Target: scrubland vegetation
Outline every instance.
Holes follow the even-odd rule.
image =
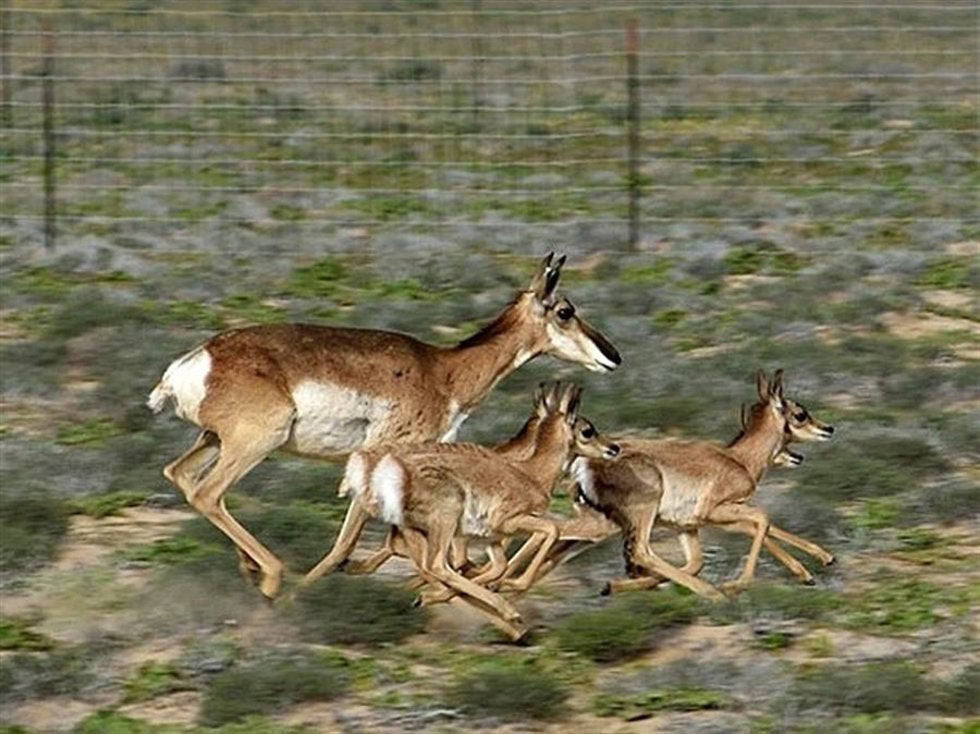
[[[104,137],[65,136],[71,160],[62,181],[112,179],[125,187],[63,193],[64,220],[54,252],[42,249],[40,222],[23,220],[0,235],[0,442],[0,731],[131,734],[460,731],[526,726],[545,731],[685,731],[902,733],[979,731],[976,525],[980,508],[980,423],[978,419],[980,240],[976,219],[975,100],[923,79],[868,89],[845,75],[868,68],[870,53],[821,56],[819,72],[843,76],[810,93],[833,102],[799,117],[800,90],[773,84],[765,108],[743,105],[722,77],[693,92],[691,74],[724,74],[719,58],[692,52],[684,69],[674,57],[644,60],[647,134],[643,239],[636,251],[624,247],[624,227],[591,223],[625,215],[625,196],[576,194],[604,176],[623,182],[619,161],[599,170],[570,166],[537,197],[411,193],[477,175],[488,189],[528,184],[521,161],[536,153],[573,160],[603,154],[603,138],[549,138],[569,129],[548,116],[507,116],[508,132],[533,133],[532,147],[476,146],[492,115],[353,120],[361,134],[344,153],[355,160],[383,151],[376,170],[354,165],[295,168],[294,184],[331,189],[331,196],[262,194],[261,183],[224,165],[126,165],[97,160],[136,154],[116,132],[155,127],[188,143],[204,128],[223,158],[236,155],[219,133],[241,129],[248,105],[207,106],[176,128],[166,105],[188,85],[100,84],[87,89],[105,104],[69,119],[71,130],[102,130]],[[525,284],[535,260],[553,248],[570,254],[562,289],[616,342],[626,362],[614,375],[598,376],[542,358],[505,380],[462,429],[461,440],[496,441],[515,432],[528,413],[534,384],[558,376],[585,384],[583,411],[604,431],[730,439],[739,429],[739,405],[754,399],[753,371],[784,367],[788,393],[838,430],[832,443],[805,447],[802,467],[770,472],[757,499],[778,524],[832,549],[838,564],[814,570],[816,587],[802,587],[764,554],[758,584],[730,603],[708,604],[670,588],[601,598],[602,583],[622,571],[618,540],[588,550],[519,602],[534,625],[528,646],[517,648],[454,607],[415,609],[404,564],[373,577],[333,576],[272,607],[241,577],[231,545],[175,493],[159,471],[194,438],[189,425],[145,410],[144,398],[170,360],[221,328],[292,320],[395,329],[444,345],[470,334]],[[277,455],[253,471],[228,498],[233,512],[297,574],[315,563],[337,533],[346,506],[335,495],[341,468]],[[283,135],[250,139],[242,155],[273,161],[317,158],[298,131],[324,125],[301,91],[245,88],[215,59],[173,70],[174,78],[194,77],[196,100],[259,100]],[[443,131],[463,125],[458,154],[504,163],[490,171],[430,167],[417,147],[391,148],[383,133]],[[456,77],[448,62],[429,60],[414,46],[400,62],[372,63],[371,95]],[[888,71],[934,72],[968,67],[971,54],[903,57],[901,33],[867,38]],[[623,131],[619,93],[581,91],[573,128]],[[749,546],[744,536],[707,532],[705,577],[717,583],[733,576]],[[800,11],[780,16],[788,26],[873,25],[880,17]],[[4,145],[3,184],[39,177],[13,132]],[[657,15],[661,24],[752,25],[760,16],[745,10],[717,16]],[[149,195],[140,184],[177,182],[214,188],[196,199],[175,187]],[[790,57],[784,44],[750,71],[776,75]],[[724,37],[703,31],[687,38],[691,49],[716,49]],[[2,216],[15,217],[29,203],[10,185]],[[676,543],[661,530],[657,549],[678,561]],[[161,210],[176,224],[125,222]],[[931,44],[963,47],[963,38],[942,36]],[[908,8],[889,22],[923,20]],[[363,193],[380,181],[396,193]],[[238,221],[259,209],[259,225]]]

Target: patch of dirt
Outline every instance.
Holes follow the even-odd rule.
[[[974,240],[972,241],[968,240],[952,243],[946,246],[946,251],[953,255],[975,257],[980,256],[980,241]]]
[[[197,717],[202,697],[202,693],[195,691],[182,691],[160,696],[151,700],[137,703],[129,704],[119,707],[119,712],[127,716],[147,721],[154,724],[185,725],[193,725]]]
[[[954,333],[966,333],[966,341],[952,346],[952,351],[958,358],[966,360],[980,360],[980,323],[969,319],[946,316],[925,312],[912,313],[908,312],[889,312],[880,317],[881,324],[893,335],[904,338],[921,338]]]
[[[58,556],[49,568],[55,572],[76,570],[101,563],[109,556],[126,547],[151,543],[172,536],[180,524],[196,516],[192,511],[146,507],[124,508],[118,515],[97,519],[82,515],[72,516],[69,534],[70,540],[64,544]]]
[[[3,725],[15,724],[26,727],[31,731],[51,733],[71,731],[79,722],[99,708],[91,703],[79,701],[64,697],[29,700],[11,707],[5,711],[2,720]]]

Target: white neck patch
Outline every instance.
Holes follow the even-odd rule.
[[[582,492],[588,499],[594,503],[598,503],[599,500],[595,490],[594,475],[586,457],[577,457],[572,463],[570,470],[572,476],[579,486]]]

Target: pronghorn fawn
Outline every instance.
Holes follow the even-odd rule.
[[[622,360],[610,341],[578,315],[572,302],[556,293],[565,258],[549,255],[539,266],[531,282],[487,327],[453,347],[443,348],[388,331],[295,324],[256,326],[222,332],[174,361],[149,396],[148,406],[158,413],[172,399],[177,415],[202,429],[193,446],[164,469],[164,475],[179,488],[191,504],[234,542],[244,572],[257,576],[260,591],[270,599],[279,592],[284,564],[226,511],[224,493],[276,449],[304,456],[341,459],[356,449],[394,443],[453,439],[462,422],[500,380],[537,355],[548,354],[599,372],[614,370]]]
[[[678,531],[687,561],[681,571],[694,577],[703,567],[699,529],[707,524],[750,535],[753,539],[745,567],[737,580],[724,586],[730,593],[742,589],[752,580],[763,545],[801,579],[811,581],[809,573],[775,541],[780,540],[816,556],[826,563],[834,562],[831,555],[813,543],[773,526],[764,511],[749,504],[767,467],[772,463],[797,465],[803,458],[785,448],[792,441],[829,440],[835,429],[813,417],[803,406],[784,395],[782,370],[778,370],[770,381],[761,370],[757,375],[758,400],[743,416],[743,431],[725,448],[707,441],[619,439],[623,454],[614,464],[581,457],[572,466],[580,491],[589,504],[603,512],[623,529],[627,571],[635,578],[612,581],[607,590],[650,587],[660,582],[666,574],[656,567],[656,557],[650,546],[650,532],[657,521]]]
[[[541,516],[548,508],[555,485],[575,455],[612,460],[619,452],[618,446],[601,438],[590,422],[578,416],[579,388],[555,386],[538,399],[535,412],[542,412],[533,449],[525,458],[506,458],[488,448],[474,444],[434,445],[418,448],[394,447],[368,470],[363,455],[355,452],[348,461],[347,476],[354,497],[371,496],[364,505],[381,519],[400,528],[408,552],[424,580],[436,587],[424,600],[443,601],[455,594],[490,616],[516,640],[526,632],[515,607],[485,585],[502,580],[508,565],[500,541],[523,532],[536,539],[537,552],[522,576],[510,583],[514,589],[525,589],[534,578],[537,568],[558,536],[557,523]],[[490,568],[472,580],[465,577],[450,563],[450,549],[456,535],[489,539]]]
[[[376,501],[371,492],[366,490],[370,474],[388,451],[387,447],[359,450],[349,458],[341,488],[341,495],[353,494],[344,521],[331,549],[303,578],[302,584],[306,585],[341,566],[349,574],[369,574],[374,572],[393,556],[408,557],[408,550],[400,530],[396,525],[391,526],[383,546],[364,559],[350,561],[350,556],[369,518],[378,516]],[[505,442],[492,447],[493,452],[506,459],[523,459],[531,455],[537,440],[538,427],[547,414],[543,383],[534,394],[535,411],[516,434]],[[465,538],[457,535],[453,548],[453,564],[460,571],[467,562]],[[425,444],[401,445],[403,449],[419,457],[435,446],[430,442]],[[468,451],[465,444],[434,444],[444,451],[463,446],[457,450]],[[351,493],[352,486],[358,489]]]
[[[576,516],[559,523],[560,538],[539,568],[535,581],[539,580],[556,567],[592,545],[621,534],[621,527],[611,520],[612,508],[607,507],[605,513],[584,494],[579,484],[575,484],[574,493]],[[796,467],[804,460],[802,456],[784,447],[771,461],[774,466]],[[673,581],[697,591],[691,583],[690,575],[696,575],[700,568],[692,568],[690,552],[684,569],[671,566],[670,569],[680,572]],[[648,588],[670,580],[665,576],[648,572],[642,575],[642,581],[632,579],[628,582],[636,587]],[[516,569],[524,563],[531,548],[526,544],[509,561]],[[788,564],[780,555],[778,545],[774,550],[769,547],[775,544],[767,537],[765,544],[782,561],[792,568],[796,561],[790,555]],[[701,593],[713,598],[718,598],[714,589],[702,587]],[[627,568],[635,575],[643,573],[627,560]],[[615,586],[609,583],[603,592],[608,594]],[[700,537],[696,534],[686,542],[698,541]],[[574,468],[579,475],[582,470],[580,465]],[[687,573],[689,569],[694,570],[696,574]],[[685,546],[685,550],[694,548],[694,546]],[[616,581],[617,586],[625,582]]]

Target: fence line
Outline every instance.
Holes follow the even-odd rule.
[[[54,207],[60,232],[139,240],[146,224],[204,243],[216,226],[251,228],[260,241],[287,227],[314,235],[337,228],[437,233],[447,239],[466,228],[492,233],[587,229],[596,246],[616,247],[657,237],[662,226],[720,238],[727,226],[750,226],[792,240],[804,222],[820,238],[823,225],[877,227],[924,248],[944,238],[977,238],[980,65],[976,3],[626,2],[555,7],[543,2],[445,0],[438,6],[384,12],[341,0],[317,10],[296,0],[252,0],[247,9],[185,8],[170,0],[145,8],[53,7],[40,0],[6,0],[3,11],[3,110],[0,221],[16,246],[42,236],[46,207]],[[57,174],[57,192],[44,196],[44,162]],[[57,91],[56,103],[44,114],[41,79]],[[46,62],[42,41],[47,28],[55,44]],[[630,24],[636,27],[636,48],[626,45]]]

